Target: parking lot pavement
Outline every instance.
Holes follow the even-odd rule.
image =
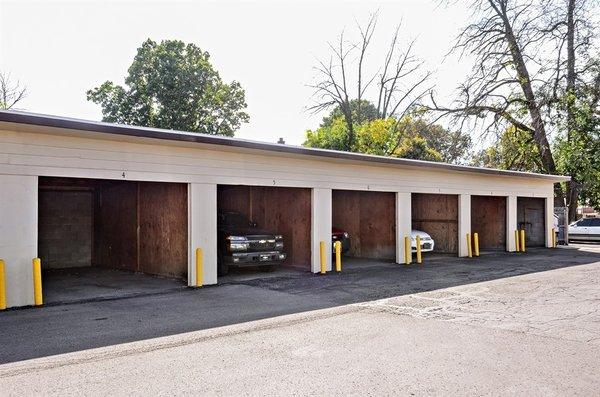
[[[598,339],[600,319],[600,249],[587,247],[585,251],[573,249],[541,250],[520,256],[518,264],[508,255],[487,256],[483,259],[430,265],[437,275],[434,281],[426,268],[399,267],[394,274],[386,264],[379,269],[384,295],[392,290],[399,279],[434,287],[442,283],[437,278],[449,278],[455,284],[414,293],[399,288],[396,295],[369,301],[364,300],[365,287],[372,290],[376,272],[365,274],[365,284],[357,284],[352,272],[342,276],[313,278],[315,304],[325,297],[330,302],[346,299],[352,290],[358,295],[353,304],[235,324],[216,328],[39,359],[0,365],[0,388],[6,396],[38,394],[54,395],[161,394],[260,395],[398,395],[596,395],[600,387],[600,344]],[[280,280],[272,289],[236,284],[212,289],[239,297],[237,316],[241,316],[261,298],[279,299],[282,305],[297,306],[298,300],[285,301],[288,295],[304,300],[306,285],[286,293]],[[256,290],[267,293],[242,304]],[[335,287],[343,292],[334,301],[330,294]],[[474,281],[474,273],[481,274],[482,280]]]
[[[587,322],[594,313],[586,304],[597,304],[595,269],[587,271],[589,265],[594,269],[600,259],[600,249],[588,246],[584,249],[570,248],[532,250],[526,254],[489,253],[477,259],[440,258],[409,266],[386,263],[361,267],[359,260],[341,274],[316,275],[297,273],[255,277],[230,278],[225,284],[196,290],[184,289],[164,294],[50,307],[0,312],[0,362],[5,363],[207,329],[297,313],[358,303],[373,306],[386,306],[384,310],[426,318],[443,318],[470,325],[480,323],[502,328],[511,323],[519,330],[536,328],[538,334],[571,333],[570,340],[595,342],[590,336],[598,329]],[[509,280],[515,276],[531,277],[529,284],[520,284],[510,289],[510,282],[497,291],[493,288],[471,290],[471,285],[492,280]],[[553,284],[565,275],[571,277],[571,284]],[[543,296],[563,296],[561,301],[535,295],[537,290]],[[566,294],[565,287],[575,294],[572,299]],[[512,308],[510,317],[502,307]],[[426,310],[416,310],[421,306],[432,307]],[[565,273],[554,273],[550,270],[559,270]],[[545,288],[554,285],[554,291]],[[456,288],[448,292],[442,290]]]

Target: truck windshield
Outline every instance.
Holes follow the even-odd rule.
[[[234,212],[228,212],[220,214],[219,219],[220,223],[224,225],[238,226],[242,226],[246,227],[250,225],[249,220],[245,216],[240,213]]]

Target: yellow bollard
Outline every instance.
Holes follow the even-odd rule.
[[[321,274],[325,274],[326,272],[326,260],[325,243],[326,242],[322,241],[320,243],[320,272]]]
[[[520,252],[519,235],[519,231],[517,230],[515,230],[515,252]]]
[[[480,255],[479,248],[479,244],[478,233],[476,232],[474,233],[473,234],[474,251],[474,255],[477,257],[481,256]]]
[[[2,310],[6,309],[6,292],[5,273],[5,264],[4,260],[0,259],[0,310]]]
[[[526,252],[525,239],[525,231],[524,229],[520,231],[520,244],[521,252]]]
[[[405,264],[407,265],[411,264],[412,257],[411,246],[410,237],[406,236],[405,235],[404,246],[405,260]]]
[[[421,239],[419,235],[417,235],[416,240],[416,262],[419,264],[423,263],[422,262],[421,243]]]
[[[466,235],[467,248],[468,252],[468,257],[471,258],[472,258],[473,255],[472,250],[472,246],[471,235],[472,234],[468,233]]]
[[[557,246],[556,229],[554,228],[552,228],[552,248],[556,248]]]
[[[33,270],[33,275],[34,297],[34,305],[38,306],[43,304],[42,283],[41,270],[41,262],[40,258],[34,258],[32,262]]]
[[[342,267],[341,256],[342,244],[339,240],[334,243],[335,249],[336,268],[336,272],[341,272]]]
[[[203,252],[201,248],[197,248],[196,251],[196,287],[202,287],[203,283]]]

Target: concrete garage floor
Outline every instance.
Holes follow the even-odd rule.
[[[111,299],[119,299],[145,295],[165,293],[171,292],[185,288],[185,283],[181,280],[158,277],[121,270],[98,267],[82,267],[78,268],[58,269],[43,271],[43,292],[45,305],[54,305],[78,303]]]

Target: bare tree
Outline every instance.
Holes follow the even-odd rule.
[[[471,3],[475,22],[467,26],[458,37],[452,51],[462,56],[467,55],[473,58],[474,66],[466,81],[460,86],[457,100],[449,106],[439,105],[432,93],[430,109],[439,113],[439,117],[448,116],[462,125],[466,120],[475,120],[484,133],[502,131],[511,125],[528,133],[539,151],[541,164],[547,173],[556,173],[556,165],[550,144],[550,137],[559,127],[554,118],[565,93],[575,94],[579,74],[582,85],[584,71],[576,68],[576,54],[590,49],[590,36],[584,33],[586,7],[585,1],[565,0],[476,0]],[[567,129],[573,128],[574,109],[567,110]],[[583,69],[590,71],[590,66],[586,65]]]
[[[400,26],[397,27],[387,52],[380,67],[373,73],[367,73],[366,68],[367,58],[370,58],[369,50],[377,24],[378,14],[371,15],[365,26],[356,25],[361,38],[355,42],[346,40],[345,32],[342,32],[335,43],[328,43],[332,55],[327,61],[319,60],[315,70],[317,75],[316,83],[309,85],[314,91],[315,104],[308,109],[316,113],[338,106],[344,116],[348,131],[347,151],[351,148],[355,138],[355,126],[365,120],[355,120],[355,115],[360,119],[363,100],[371,93],[376,100],[370,101],[377,104],[378,117],[395,117],[399,120],[416,106],[416,105],[431,88],[425,86],[431,72],[422,72],[423,62],[414,55],[412,42],[405,48],[401,47],[399,41]],[[354,100],[357,104],[358,110],[353,114],[351,105]],[[375,83],[376,89],[369,90]]]
[[[11,75],[0,71],[0,109],[4,109],[7,110],[12,108],[26,96],[26,87],[22,87],[19,82],[11,82]]]

